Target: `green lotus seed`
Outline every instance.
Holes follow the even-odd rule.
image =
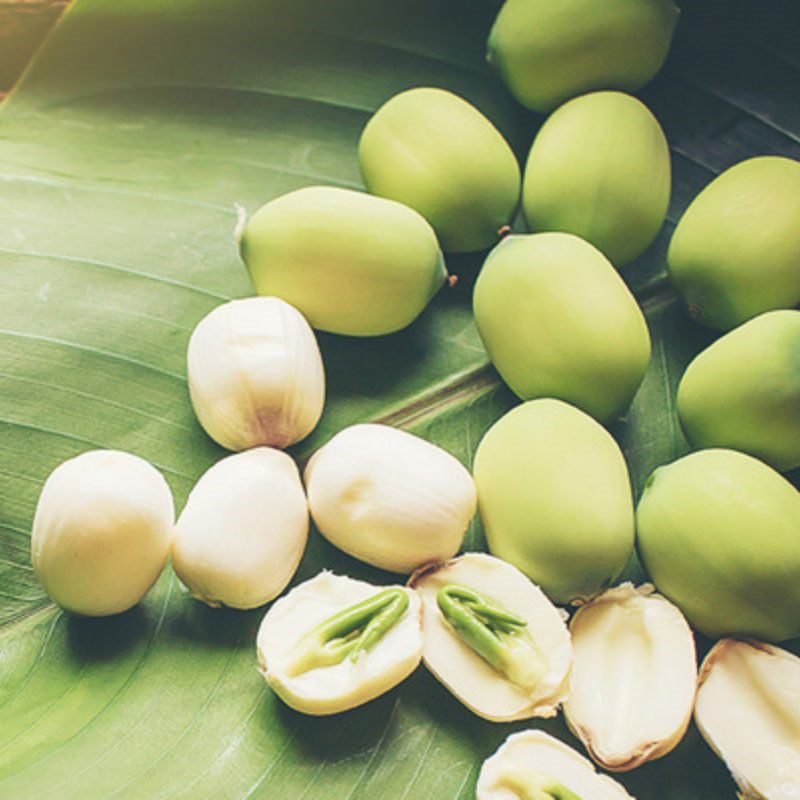
[[[527,161],[523,185],[523,210],[531,231],[561,231],[576,234],[597,247],[615,266],[620,267],[638,257],[654,240],[665,219],[670,198],[671,172],[668,144],[660,125],[648,108],[634,97],[618,92],[597,92],[573,99],[556,110],[546,121],[536,136]]]
[[[647,571],[659,590],[680,607],[693,627],[709,636],[743,635],[777,642],[800,634],[800,492],[770,467],[750,456],[732,450],[713,449],[696,452],[658,469],[651,475],[637,509],[637,548]]]
[[[473,304],[478,330],[494,366],[513,391],[522,398],[554,397],[569,401],[601,421],[611,420],[626,410],[645,374],[650,356],[650,340],[647,325],[636,301],[614,268],[598,250],[575,236],[563,233],[547,233],[508,237],[489,254],[475,286]]]
[[[480,111],[457,95],[437,88],[417,88],[396,95],[380,108],[365,127],[359,145],[359,157],[365,184],[370,192],[405,203],[420,212],[432,224],[445,251],[470,251],[484,248],[496,242],[499,229],[509,222],[518,204],[520,187],[520,172],[515,156],[501,134]]]
[[[539,399],[515,407],[491,427],[478,446],[474,463],[474,476],[478,492],[479,510],[490,552],[516,566],[544,590],[554,602],[568,602],[577,598],[588,598],[610,585],[625,567],[632,549],[634,536],[633,509],[627,466],[616,442],[604,428],[583,412],[556,399]]]
[[[677,406],[682,428],[694,447],[726,447],[747,452],[784,471],[800,465],[800,310],[777,310],[762,314],[723,336],[696,357],[687,368],[678,389]]]
[[[695,198],[677,225],[668,252],[668,271],[672,282],[687,304],[691,316],[704,325],[723,330],[730,329],[765,311],[796,306],[800,301],[800,162],[789,158],[766,156],[746,160],[723,172]]]
[[[446,270],[434,231],[421,215],[400,203],[354,191],[330,187],[307,187],[280,197],[260,208],[246,224],[240,239],[241,252],[258,294],[278,296],[297,308],[315,329],[355,336],[376,336],[400,330],[414,321],[446,279]]]
[[[671,0],[519,0],[506,0],[489,35],[487,57],[518,101],[532,110],[548,112],[569,98],[596,89],[636,90],[653,78],[664,63],[680,11]]]

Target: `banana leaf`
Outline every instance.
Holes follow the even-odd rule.
[[[255,669],[254,635],[264,611],[211,610],[193,601],[168,569],[141,605],[114,619],[82,619],[63,614],[47,599],[31,571],[28,536],[39,489],[59,462],[90,448],[120,448],[147,458],[164,471],[180,508],[198,475],[224,454],[199,428],[188,401],[184,359],[188,338],[196,322],[221,302],[253,293],[233,237],[238,205],[250,212],[274,196],[311,183],[361,188],[355,148],[360,131],[372,111],[395,92],[417,85],[443,86],[470,99],[501,128],[522,160],[542,118],[519,109],[484,63],[485,39],[499,4],[485,0],[75,0],[0,113],[0,798],[397,798],[471,798],[480,764],[509,734],[531,723],[494,724],[473,717],[421,668],[403,685],[366,706],[333,718],[307,718],[288,709],[269,691]],[[715,174],[744,157],[770,152],[800,158],[800,17],[793,2],[686,2],[678,35],[664,72],[641,94],[665,126],[672,147],[674,186],[668,222],[652,249],[623,273],[645,309],[654,343],[652,364],[628,414],[611,428],[626,453],[636,493],[652,469],[688,451],[673,410],[676,385],[684,366],[713,336],[690,322],[666,281],[663,256],[674,224],[690,200]],[[489,365],[470,316],[471,288],[482,254],[448,258],[459,284],[441,292],[416,324],[402,333],[370,340],[320,336],[330,395],[321,425],[294,453],[301,461],[336,431],[356,421],[376,420],[410,429],[444,446],[468,464],[485,429],[516,402]],[[672,755],[619,778],[635,796],[652,800],[724,800],[736,791],[726,771],[692,727]],[[326,568],[383,583],[391,577],[349,559],[313,532],[295,584]],[[579,748],[560,719],[533,723]],[[464,541],[466,550],[485,547],[477,521]],[[637,581],[645,577],[634,559],[626,574]]]
[[[12,87],[19,77],[35,50],[55,23],[67,4],[69,0],[0,0],[0,97]]]

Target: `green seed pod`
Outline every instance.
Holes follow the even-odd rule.
[[[613,88],[634,91],[650,81],[660,69],[666,57],[680,11],[671,0],[518,0],[506,0],[489,35],[487,60],[495,67],[513,95],[524,106],[543,113],[549,112],[565,100],[588,91]]]
[[[572,99],[552,114],[539,131],[529,154],[523,182],[523,209],[530,228],[536,231],[563,231],[581,236],[599,249],[618,267],[635,259],[652,243],[664,222],[669,204],[671,176],[669,147],[659,123],[647,107],[634,97],[618,92],[598,92]]]
[[[639,553],[648,572],[658,589],[680,607],[694,628],[709,636],[749,636],[775,642],[800,635],[800,492],[780,475],[758,459],[732,450],[712,449],[695,452],[655,471],[648,480],[637,510],[637,540]]]
[[[277,296],[296,307],[315,329],[355,336],[376,336],[400,330],[415,320],[445,280],[446,270],[434,231],[421,215],[400,203],[349,190],[330,187],[309,187],[286,194],[264,205],[250,218],[241,235],[240,249],[258,294]]]
[[[673,284],[688,305],[691,316],[697,321],[712,328],[727,330],[765,311],[796,306],[800,301],[800,163],[789,158],[766,156],[745,160],[721,174],[695,198],[678,223],[668,251],[668,271]]]
[[[650,358],[650,340],[647,325],[637,303],[614,268],[598,250],[578,237],[561,232],[508,237],[490,253],[476,283],[473,302],[477,328],[493,363],[512,390],[523,399],[557,397],[574,404],[603,422],[625,412],[643,378]]]
[[[721,337],[693,360],[682,377],[677,396],[677,405],[682,427],[689,441],[696,447],[726,447],[747,452],[784,471],[800,465],[800,310],[777,310],[760,315]]]
[[[486,433],[476,452],[473,471],[478,492],[479,510],[490,552],[516,566],[544,590],[553,601],[560,603],[593,596],[610,585],[624,569],[633,547],[635,521],[627,466],[618,445],[605,429],[581,411],[559,400],[542,399],[524,403],[507,413]]]
[[[520,172],[515,156],[501,134],[484,115],[469,103],[453,93],[435,88],[417,88],[395,95],[377,111],[364,129],[359,145],[359,156],[363,178],[369,192],[405,203],[420,212],[433,225],[444,250],[457,252],[483,249],[497,241],[499,229],[509,222],[519,202]]]

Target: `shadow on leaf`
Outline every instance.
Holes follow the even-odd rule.
[[[193,644],[204,648],[241,650],[246,649],[254,650],[256,633],[267,606],[246,610],[241,610],[224,607],[213,608],[186,595],[180,599],[180,606],[171,611],[169,625],[171,633]]]
[[[151,636],[155,622],[144,606],[140,604],[125,612],[107,617],[88,617],[68,616],[66,621],[67,641],[71,655],[78,661],[104,662],[124,657]]]

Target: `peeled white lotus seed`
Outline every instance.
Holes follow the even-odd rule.
[[[276,597],[286,586],[296,571],[306,543],[309,522],[306,498],[295,463],[287,454],[271,448],[261,447],[224,458],[209,469],[200,479],[190,494],[176,525],[172,556],[173,569],[194,597],[210,605],[245,609],[257,607]]]
[[[428,562],[446,560],[456,554],[476,509],[476,490],[470,473],[456,458],[437,446],[402,430],[379,424],[362,424],[349,427],[337,434],[312,457],[304,472],[311,514],[319,531],[338,548],[372,565],[398,573],[408,573]]]
[[[273,297],[256,297],[228,302],[214,309],[197,325],[190,339],[187,358],[190,395],[198,419],[208,435],[225,448],[237,451],[261,445],[283,448],[306,437],[316,425],[322,413],[325,391],[324,369],[318,346],[312,330],[300,312],[283,300]]]
[[[156,581],[167,561],[173,532],[174,508],[170,489],[160,472],[145,460],[128,453],[112,450],[97,450],[84,453],[61,464],[48,476],[39,498],[33,524],[31,544],[33,568],[48,595],[64,609],[83,615],[102,616],[120,613],[137,604]]]
[[[299,585],[274,604],[264,617],[257,636],[257,654],[260,671],[269,685],[291,707],[308,715],[334,714],[363,704],[390,690],[414,671],[420,662],[422,651],[419,598],[413,590],[402,586],[382,587],[323,571],[314,578]]]

